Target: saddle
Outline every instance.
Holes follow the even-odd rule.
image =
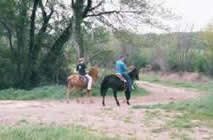
[[[87,77],[82,75],[79,75],[79,80],[83,81],[85,84],[86,87],[88,83],[88,81],[89,81]]]
[[[125,83],[127,83],[127,81],[121,74],[117,74],[116,72],[115,76],[119,78],[119,79]]]

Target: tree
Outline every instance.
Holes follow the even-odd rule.
[[[159,23],[160,20],[158,16],[163,14],[161,13],[167,13],[159,7],[154,7],[149,1],[143,0],[126,0],[116,1],[94,0],[71,0],[71,4],[69,5],[58,0],[0,0],[0,26],[3,30],[2,36],[7,38],[8,46],[6,47],[10,48],[11,56],[11,60],[15,65],[16,72],[14,74],[16,86],[24,88],[31,87],[37,85],[44,76],[49,81],[54,81],[55,77],[60,69],[59,59],[63,58],[63,46],[67,43],[70,38],[72,38],[76,45],[75,46],[77,50],[77,57],[81,57],[85,55],[84,38],[84,30],[92,29],[98,25],[103,25],[111,28],[112,29],[134,29],[132,26],[144,24],[150,24],[159,27],[163,27]]]
[[[68,27],[64,28],[60,27],[54,28],[54,24],[65,22],[63,19],[59,19],[55,18],[59,15],[63,15],[53,8],[56,7],[60,7],[59,3],[54,3],[54,1],[45,1],[45,5],[43,0],[35,0],[31,1],[27,0],[18,0],[20,1],[12,0],[2,0],[0,4],[2,7],[0,10],[1,15],[0,16],[0,25],[4,30],[5,34],[4,36],[8,38],[8,42],[11,52],[13,61],[16,65],[17,72],[13,75],[17,75],[16,82],[17,87],[29,87],[37,83],[38,71],[41,64],[39,60],[41,59],[40,56],[44,55],[41,49],[46,49],[46,52],[50,52],[51,51],[56,52],[55,50],[56,46],[65,43],[69,38],[69,32],[67,28],[71,28],[71,22],[67,22],[64,24]],[[58,32],[61,28],[62,30],[59,35],[51,36],[50,32]],[[46,48],[45,47],[50,44],[50,47]],[[48,55],[50,53],[45,53]]]
[[[205,44],[207,47],[205,51],[205,53],[206,59],[208,63],[209,72],[212,76],[213,74],[213,23],[210,23],[206,28],[204,32],[203,31],[202,36],[205,42]]]
[[[24,61],[25,63],[24,57],[26,45],[25,39],[27,39],[26,35],[26,31],[27,29],[25,25],[28,23],[27,16],[27,7],[30,5],[26,4],[28,0],[24,0],[16,2],[13,0],[4,0],[0,2],[1,7],[0,10],[1,15],[0,16],[0,27],[1,25],[5,34],[2,36],[8,38],[8,46],[7,46],[10,50],[11,56],[11,60],[15,65],[16,73],[12,73],[10,74],[14,76],[15,83],[17,87],[22,80],[23,74],[22,68],[24,67]]]
[[[73,18],[73,37],[76,44],[79,57],[83,57],[84,56],[84,52],[82,28],[84,26],[88,26],[88,22],[93,24],[89,24],[91,29],[92,25],[99,24],[104,25],[116,30],[117,29],[133,29],[144,24],[148,24],[159,28],[167,29],[162,23],[160,17],[170,17],[171,13],[163,8],[159,5],[155,5],[150,2],[151,1],[143,0],[133,0],[135,1],[129,0],[114,1],[96,0],[72,0]]]

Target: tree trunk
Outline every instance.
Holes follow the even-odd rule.
[[[26,42],[27,38],[26,34],[27,30],[28,27],[25,26],[27,22],[27,14],[28,10],[26,6],[27,2],[28,1],[21,1],[20,7],[21,6],[19,13],[20,19],[17,25],[16,26],[16,31],[17,44],[17,48],[15,50],[14,56],[16,64],[16,78],[15,87],[19,88],[23,87],[24,70],[27,69],[26,64],[26,54],[25,49],[27,48],[27,44]]]
[[[74,20],[73,20],[74,22],[72,27],[73,35],[72,37],[74,41],[76,46],[75,45],[77,52],[77,56],[78,58],[83,57],[84,57],[84,52],[83,39],[82,28],[81,24],[83,21],[83,0],[78,0],[74,3],[73,10],[74,16]]]
[[[36,65],[36,61],[35,57],[36,53],[35,48],[35,26],[36,12],[38,7],[39,1],[40,0],[34,0],[34,2],[31,16],[30,25],[30,37],[29,48],[28,55],[27,66],[27,70],[25,71],[24,78],[24,86],[27,88],[32,86],[34,82],[34,78],[36,77],[35,72],[35,68],[34,66]]]
[[[69,39],[72,34],[72,21],[71,19],[70,23],[64,31],[59,37],[53,44],[48,52],[44,57],[39,67],[42,72],[42,74],[44,74],[49,81],[51,81],[55,79],[55,72],[57,68],[56,65],[57,59],[62,53],[63,47],[64,45]]]

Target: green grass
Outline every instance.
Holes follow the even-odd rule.
[[[9,88],[11,89],[0,90],[0,99],[3,100],[28,100],[45,99],[63,99],[65,94],[65,87],[63,86],[57,85],[53,85],[55,86],[48,86],[38,87],[31,90],[25,90],[17,89]]]
[[[174,122],[171,123],[175,123],[174,126],[177,125],[185,125],[185,123],[184,122],[189,120],[189,119],[194,120],[200,120],[206,124],[211,127],[213,127],[213,95],[207,95],[209,96],[204,96],[198,99],[194,100],[177,102],[172,102],[168,104],[164,104],[148,105],[136,105],[131,108],[136,109],[159,109],[157,108],[164,109],[170,111],[176,111],[181,112],[185,115],[184,116],[183,118],[176,118],[178,119]],[[179,122],[183,122],[183,123],[184,124],[179,124]],[[187,122],[185,122],[189,124],[191,123]]]
[[[169,135],[171,135],[171,139],[173,139],[178,140],[176,139],[181,140],[194,140],[194,139],[190,137],[187,133],[183,132],[176,131],[178,132],[173,132]]]
[[[186,111],[188,112],[188,116],[194,119],[205,120],[212,120],[213,116],[213,94],[209,94],[209,95],[201,97],[197,99],[189,101],[178,102],[176,103],[171,103],[167,105],[161,105],[162,108],[169,110],[175,110],[173,109],[180,111]]]
[[[40,99],[57,100],[64,99],[65,97],[66,87],[61,85],[51,85],[53,86],[48,86],[38,87],[31,90],[25,90],[17,89],[9,88],[11,89],[0,90],[0,100],[42,100]],[[136,88],[132,93],[133,96],[143,96],[148,94],[149,93],[145,90],[140,88]],[[100,96],[100,89],[99,85],[96,85],[92,90],[93,97],[94,96]],[[82,96],[86,95],[82,92],[84,91],[76,91],[77,93],[72,94],[72,97],[70,98]],[[110,89],[107,94],[107,95],[112,96],[112,92]],[[118,93],[118,96],[124,96],[124,92],[122,93]]]
[[[168,104],[161,104],[148,106],[144,105],[133,106],[134,109],[138,109],[143,108],[149,109],[162,108],[168,110],[174,110],[186,113],[187,114],[186,117],[192,119],[196,119],[204,121],[209,121],[209,125],[212,125],[213,127],[213,120],[212,122],[213,114],[213,80],[209,80],[211,81],[205,83],[201,82],[192,82],[178,81],[164,80],[159,77],[161,76],[155,75],[144,75],[142,79],[146,81],[162,84],[168,86],[186,88],[187,90],[187,88],[195,90],[202,93],[203,96],[199,97],[199,98],[187,101],[176,102],[172,102]]]
[[[208,95],[200,97],[197,99],[187,101],[173,102],[172,102],[168,104],[164,104],[148,105],[136,105],[131,108],[136,109],[155,109],[159,108],[171,111],[177,110],[176,111],[182,112],[187,115],[184,116],[191,119],[206,121],[208,121],[209,125],[213,126],[213,119],[212,121],[213,115],[213,94],[208,94]]]
[[[183,81],[171,80],[167,80],[160,78],[160,76],[159,75],[151,74],[144,74],[141,79],[145,81],[156,83],[159,83],[167,86],[180,87],[184,88],[195,89],[201,91],[203,91],[209,93],[213,93],[213,80],[211,80],[208,82],[202,83],[204,82],[195,82]]]
[[[185,128],[191,128],[192,126],[192,124],[190,120],[187,116],[180,116],[178,117],[173,120],[168,122],[167,126],[171,127],[172,128],[176,128],[180,129]]]
[[[113,139],[101,134],[99,134],[92,131],[88,129],[77,126],[70,126],[66,127],[62,126],[57,126],[51,125],[51,126],[31,125],[21,125],[19,126],[0,126],[0,140],[106,140]]]

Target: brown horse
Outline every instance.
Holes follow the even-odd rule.
[[[70,75],[67,79],[67,94],[66,92],[67,96],[66,94],[67,98],[67,102],[69,102],[69,100],[71,93],[75,90],[82,90],[87,88],[87,81],[83,79],[86,79],[81,76],[82,75],[76,74],[72,74],[74,75]],[[96,67],[92,67],[89,71],[88,75],[89,74],[92,78],[93,82],[94,85],[94,83],[98,78],[98,68]],[[91,92],[87,90],[87,96],[91,96]]]

